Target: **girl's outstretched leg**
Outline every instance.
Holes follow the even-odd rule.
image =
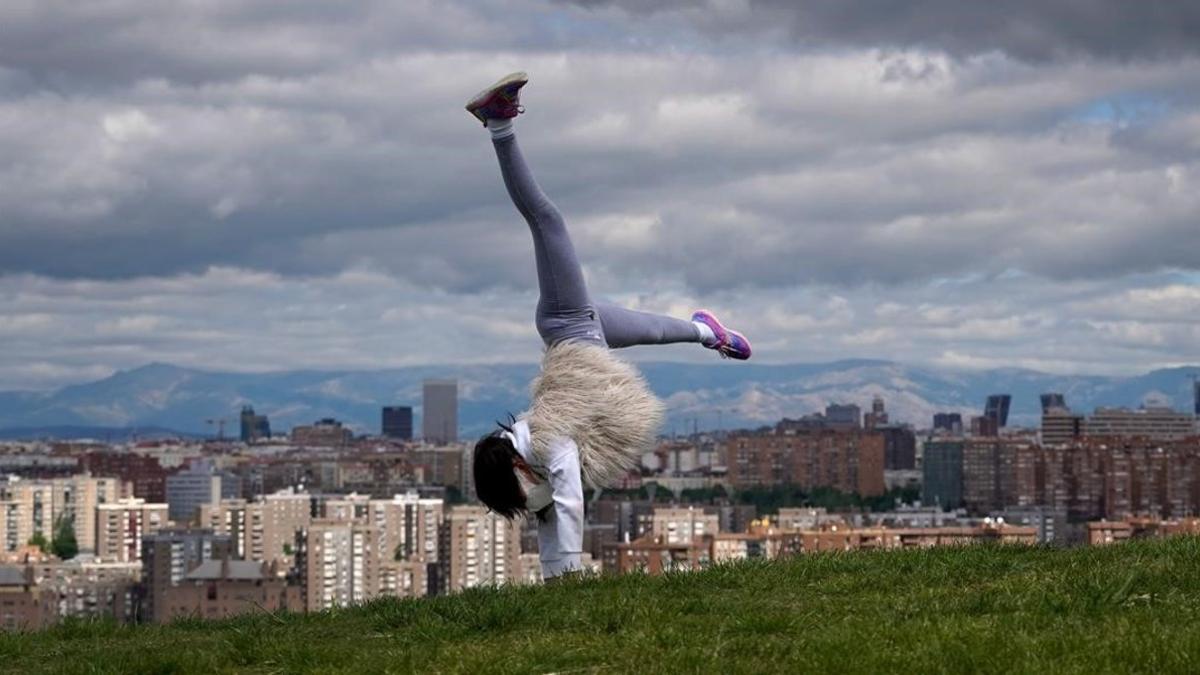
[[[603,329],[595,307],[590,298],[582,270],[562,216],[537,184],[516,141],[511,119],[524,109],[519,105],[519,90],[527,81],[523,73],[513,73],[468,102],[467,109],[484,123],[491,133],[504,182],[511,199],[528,224],[533,240],[539,288],[539,300],[536,313],[537,330],[548,346],[569,340],[582,340],[604,344]]]
[[[599,302],[597,308],[609,348],[620,348],[639,345],[649,345],[679,343],[702,343],[701,329],[692,322],[671,317],[633,310],[607,303]]]
[[[744,360],[752,356],[749,342],[742,334],[727,328],[708,310],[699,310],[693,314],[691,321],[629,309],[606,303],[596,303],[607,343],[610,348],[620,348],[638,345],[650,345],[694,342],[717,351],[724,357]]]

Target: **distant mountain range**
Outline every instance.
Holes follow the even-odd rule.
[[[337,418],[360,433],[378,433],[382,405],[412,405],[419,434],[422,380],[434,377],[459,379],[460,433],[468,439],[493,427],[493,421],[528,406],[527,385],[538,369],[536,364],[428,366],[370,371],[294,371],[252,374],[205,371],[154,363],[86,384],[70,386],[51,393],[0,391],[0,438],[77,437],[122,438],[130,434],[163,435],[173,431],[190,435],[215,435],[216,427],[207,420],[226,419],[226,435],[237,436],[239,409],[246,403],[267,416],[276,432],[326,417]],[[1061,376],[1020,369],[961,371],[910,366],[888,361],[854,360],[815,364],[751,364],[724,362],[703,365],[657,362],[639,364],[654,389],[669,405],[665,433],[758,426],[824,409],[829,402],[855,403],[867,410],[876,394],[884,399],[892,420],[928,427],[935,411],[957,411],[967,415],[980,414],[987,394],[1008,393],[1013,396],[1010,424],[1035,425],[1040,415],[1039,393],[1062,392],[1072,409],[1089,412],[1096,406],[1138,406],[1149,397],[1180,409],[1192,409],[1192,377],[1200,374],[1200,366],[1163,369],[1132,377]]]

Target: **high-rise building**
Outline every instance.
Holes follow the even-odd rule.
[[[961,434],[963,430],[963,425],[961,413],[952,413],[940,412],[934,414],[933,421],[933,429],[948,432],[952,434]]]
[[[144,621],[153,622],[160,621],[163,613],[159,611],[168,589],[183,582],[187,574],[206,561],[223,559],[233,555],[233,545],[230,537],[207,529],[167,528],[143,538],[141,544],[142,584],[143,592],[141,617]]]
[[[412,440],[413,435],[412,416],[412,406],[388,406],[382,408],[381,432],[384,437],[400,440]]]
[[[450,508],[441,527],[439,539],[439,593],[448,593],[484,585],[517,583],[521,578],[519,561],[521,524],[519,520],[510,521],[480,506],[455,506]]]
[[[1093,437],[1128,438],[1141,438],[1164,441],[1181,439],[1197,435],[1196,420],[1195,416],[1189,413],[1181,413],[1169,408],[1156,407],[1133,410],[1122,408],[1106,408],[1100,407],[1084,421],[1084,432],[1086,436]]]
[[[911,470],[916,468],[916,435],[912,428],[906,425],[885,425],[874,428],[876,432],[882,435],[884,439],[884,470]]]
[[[16,550],[36,534],[40,534],[47,542],[53,541],[55,525],[64,519],[72,524],[80,552],[88,553],[96,551],[96,505],[118,501],[126,487],[119,478],[95,477],[86,474],[63,478],[26,480],[20,479],[0,483],[0,552]]]
[[[0,499],[0,552],[15,552],[29,540],[32,535],[23,528],[26,522],[24,505],[20,502],[9,499]]]
[[[994,437],[999,435],[999,427],[996,418],[988,415],[973,416],[970,421],[970,430],[972,435],[978,437]]]
[[[964,440],[928,440],[924,446],[922,469],[923,473],[922,492],[922,503],[936,505],[948,510],[959,508],[962,504],[963,494],[963,460]]]
[[[247,506],[245,532],[246,541],[245,546],[246,558],[267,563],[281,563],[290,559],[296,532],[311,523],[311,499],[309,495],[288,490],[267,495],[260,500]]]
[[[307,611],[317,611],[361,603],[378,596],[381,557],[379,547],[379,530],[375,526],[361,522],[342,522],[325,519],[314,520],[306,529],[297,532],[295,570],[300,578],[304,603]]]
[[[252,443],[264,439],[269,439],[271,435],[269,421],[267,415],[256,415],[252,406],[247,405],[242,408],[240,416],[240,438],[243,443]]]
[[[199,506],[206,504],[214,504],[223,499],[233,499],[241,496],[240,476],[228,471],[217,471],[209,461],[195,461],[187,469],[169,476],[166,480],[166,495],[170,519],[178,524],[190,523],[197,517]]]
[[[1052,407],[1043,411],[1041,422],[1041,441],[1043,445],[1049,447],[1065,445],[1080,439],[1084,435],[1085,419],[1083,415],[1073,413],[1064,406],[1062,407]]]
[[[397,597],[421,597],[428,594],[428,578],[427,573],[429,566],[422,562],[414,561],[400,561],[383,559],[380,564],[379,573],[379,595]]]
[[[744,432],[729,435],[725,440],[729,483],[736,488],[788,485],[795,485],[803,489],[828,487],[869,497],[885,493],[884,474],[885,439],[881,433],[856,430],[792,430],[788,427],[781,433]]]
[[[414,561],[429,563],[437,562],[439,529],[444,518],[444,505],[441,499],[422,498],[415,492],[397,495],[389,500],[369,500],[367,520],[380,530],[380,553],[385,560]]]
[[[168,505],[147,503],[143,500],[136,498],[126,498],[113,503],[99,504],[96,508],[96,557],[105,560],[120,562],[134,562],[140,560],[143,539],[156,533],[168,524]]]
[[[264,496],[260,500],[251,502],[240,499],[223,499],[218,504],[201,505],[200,510],[200,526],[231,537],[234,557],[267,563],[282,564],[290,562],[296,533],[311,522],[311,497],[307,494],[286,490]]]
[[[1193,414],[1198,417],[1200,417],[1200,378],[1193,378]]]
[[[246,555],[246,541],[247,503],[245,499],[222,499],[217,502],[199,505],[196,520],[200,528],[210,531],[218,535],[230,537],[231,554],[236,558],[249,559]]]
[[[161,465],[158,457],[127,452],[103,450],[91,452],[79,458],[79,468],[90,473],[94,476],[117,478],[131,485],[132,496],[141,498],[153,503],[166,503],[165,486],[167,472]]]
[[[430,379],[423,382],[423,409],[422,428],[423,438],[427,443],[446,444],[457,442],[458,434],[457,380]]]
[[[987,397],[984,416],[993,420],[997,429],[1001,429],[1007,426],[1008,417],[1011,400],[1011,395],[1007,394],[994,394]]]

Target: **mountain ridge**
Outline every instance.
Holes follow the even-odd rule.
[[[413,405],[416,429],[420,429],[421,381],[432,376],[459,379],[460,431],[465,438],[484,432],[507,412],[519,412],[528,405],[527,384],[538,371],[535,363],[427,365],[375,370],[311,369],[249,373],[199,369],[154,362],[86,383],[69,385],[52,392],[0,391],[0,430],[73,426],[109,429],[154,427],[189,434],[211,434],[207,419],[227,419],[227,429],[235,430],[241,405],[253,405],[257,412],[268,415],[276,432],[326,417],[340,418],[359,433],[377,433],[382,405]],[[1200,376],[1200,366],[1163,368],[1136,376],[1054,375],[1017,367],[978,371],[908,365],[879,359],[849,359],[831,362],[778,364],[643,362],[637,364],[669,409],[665,433],[693,429],[753,427],[817,411],[832,402],[851,402],[867,409],[873,396],[883,397],[893,420],[927,427],[934,411],[980,414],[987,394],[1008,392],[1014,396],[1010,424],[1036,424],[1040,411],[1038,395],[1049,390],[1064,393],[1073,409],[1086,412],[1099,405],[1137,407],[1148,395],[1164,399],[1177,408],[1192,409],[1191,376]]]

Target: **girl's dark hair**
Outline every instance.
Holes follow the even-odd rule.
[[[511,441],[503,436],[497,431],[482,437],[475,445],[473,466],[476,492],[479,499],[494,512],[510,520],[525,512],[526,497],[514,472],[513,459],[519,455]]]

